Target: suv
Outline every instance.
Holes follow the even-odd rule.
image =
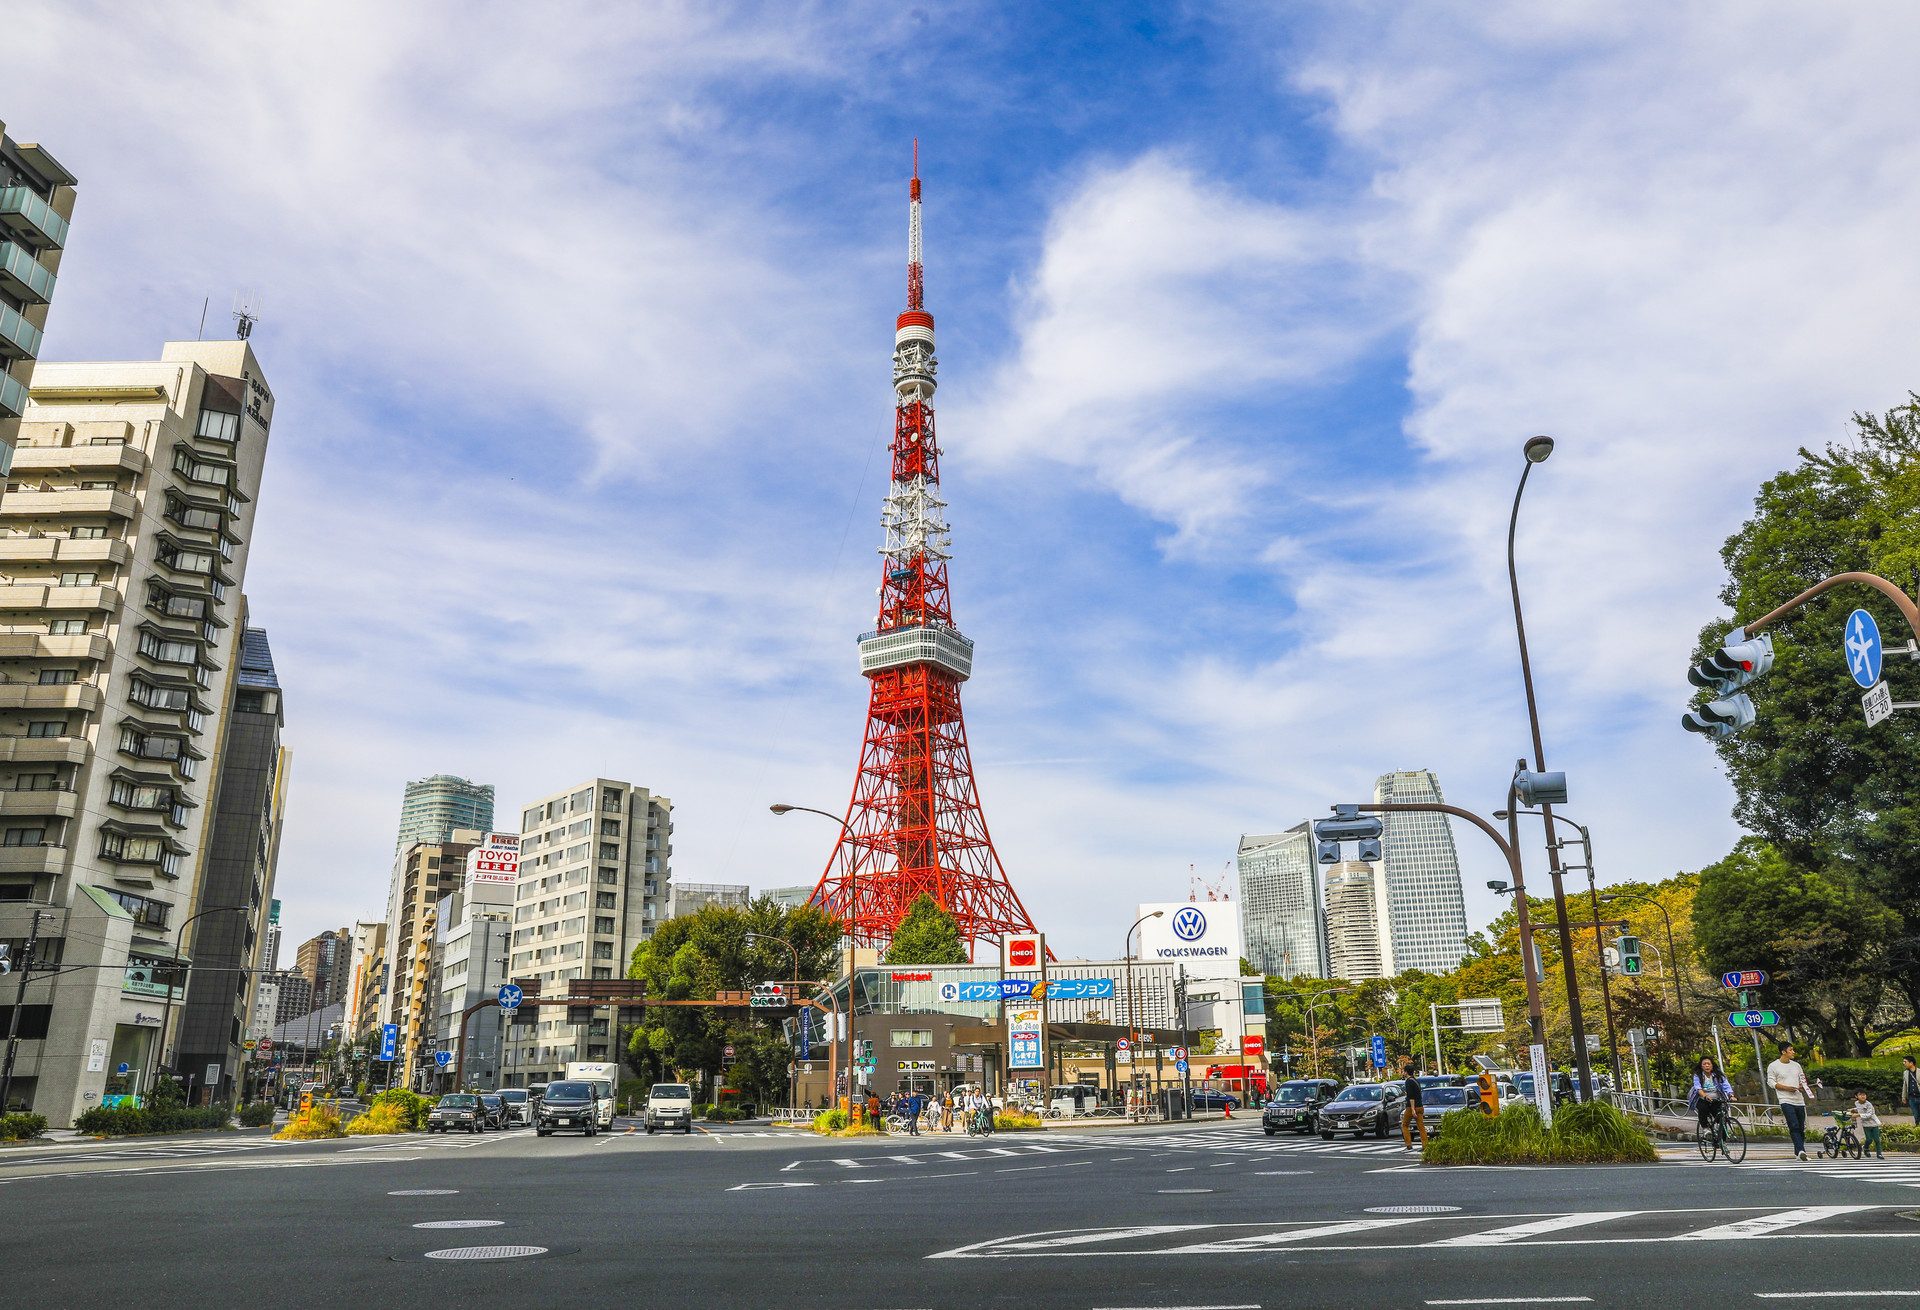
[[[496,1093],[484,1093],[479,1096],[484,1117],[483,1126],[504,1131],[509,1125],[508,1114],[504,1100]]]
[[[598,1132],[601,1109],[598,1089],[589,1081],[555,1081],[549,1085],[536,1111],[535,1124],[537,1135],[543,1137],[557,1131],[578,1131],[591,1138]]]
[[[682,1083],[656,1083],[650,1088],[644,1115],[645,1132],[650,1135],[658,1129],[678,1127],[683,1134],[692,1132],[692,1094],[690,1085]]]
[[[505,1105],[507,1126],[523,1126],[532,1123],[533,1103],[529,1092],[524,1089],[502,1089],[498,1094]]]
[[[1340,1084],[1330,1079],[1301,1079],[1284,1082],[1275,1089],[1274,1096],[1263,1109],[1262,1123],[1265,1134],[1271,1136],[1283,1130],[1299,1133],[1313,1132],[1318,1109],[1334,1098]]]
[[[429,1113],[426,1125],[426,1132],[444,1132],[458,1129],[472,1133],[484,1132],[486,1111],[477,1096],[467,1093],[451,1093],[442,1096]]]

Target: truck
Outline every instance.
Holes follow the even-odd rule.
[[[614,1100],[617,1089],[619,1067],[615,1062],[567,1062],[565,1075],[567,1080],[597,1083],[601,1098],[601,1106],[599,1127],[611,1130],[614,1111]]]

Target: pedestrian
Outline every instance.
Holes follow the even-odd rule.
[[[865,1103],[866,1113],[870,1124],[876,1128],[880,1127],[882,1122],[881,1103],[877,1095],[869,1090]]]
[[[1411,1150],[1413,1146],[1413,1135],[1417,1130],[1423,1149],[1427,1141],[1427,1137],[1422,1110],[1422,1089],[1413,1060],[1408,1059],[1402,1066],[1404,1077],[1403,1092],[1404,1098],[1401,1128],[1403,1139],[1403,1149]],[[1382,1115],[1386,1111],[1383,1104]]]
[[[909,1135],[919,1136],[920,1099],[917,1093],[910,1092],[904,1096],[898,1107],[899,1112],[905,1120]]]
[[[1807,1103],[1812,1091],[1803,1068],[1795,1058],[1795,1048],[1791,1042],[1780,1045],[1776,1059],[1768,1065],[1765,1072],[1766,1082],[1774,1091],[1787,1126],[1795,1158],[1806,1161],[1805,1134]]]
[[[952,1131],[954,1115],[954,1104],[952,1094],[950,1091],[942,1095],[941,1104],[941,1122],[940,1129],[944,1134]]]
[[[1881,1123],[1877,1111],[1864,1089],[1855,1092],[1854,1109],[1857,1123],[1864,1133],[1864,1150],[1871,1150],[1877,1159],[1884,1159],[1884,1152]]]
[[[1920,1067],[1916,1066],[1915,1056],[1909,1055],[1903,1058],[1903,1065],[1901,1085],[1901,1098],[1908,1108],[1916,1125],[1920,1125]]]

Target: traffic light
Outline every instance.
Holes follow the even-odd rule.
[[[1738,692],[1769,671],[1774,660],[1771,637],[1764,635],[1748,639],[1743,630],[1736,628],[1723,640],[1722,648],[1694,665],[1687,674],[1690,683],[1718,694],[1712,699],[1685,712],[1681,725],[1687,730],[1715,737],[1726,737],[1752,724],[1757,716],[1750,697]]]
[[[1640,952],[1640,943],[1637,937],[1624,934],[1617,939],[1615,944],[1620,956],[1620,970],[1623,975],[1629,977],[1641,976],[1643,964]]]
[[[776,982],[761,982],[753,987],[749,1000],[749,1008],[785,1008],[791,1003],[787,995],[788,989],[787,984]]]
[[[1569,798],[1565,772],[1539,772],[1522,769],[1513,774],[1513,789],[1521,804],[1531,808],[1546,804],[1565,804]]]
[[[1335,817],[1314,823],[1318,862],[1322,864],[1338,863],[1342,858],[1342,843],[1353,842],[1360,844],[1359,859],[1377,862],[1381,857],[1382,822],[1376,815],[1360,815],[1357,805],[1337,805],[1333,807]]]

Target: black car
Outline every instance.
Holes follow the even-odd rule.
[[[535,1112],[536,1135],[543,1137],[558,1131],[578,1131],[589,1138],[597,1134],[600,1115],[600,1098],[598,1088],[591,1082],[566,1080],[550,1083]]]
[[[1196,1110],[1212,1109],[1229,1110],[1240,1108],[1241,1102],[1238,1097],[1215,1088],[1205,1087],[1195,1087],[1190,1094],[1190,1107]]]
[[[1280,1083],[1263,1109],[1262,1122],[1265,1134],[1271,1136],[1282,1130],[1305,1133],[1313,1131],[1318,1110],[1336,1095],[1340,1085],[1332,1079],[1299,1079]]]
[[[451,1093],[441,1097],[430,1111],[425,1130],[430,1133],[456,1130],[476,1133],[483,1132],[485,1111],[476,1095],[466,1093]]]
[[[1337,1133],[1351,1133],[1358,1138],[1370,1134],[1380,1138],[1398,1129],[1405,1105],[1405,1099],[1398,1084],[1364,1083],[1348,1085],[1322,1108],[1316,1121],[1322,1139],[1332,1140]]]
[[[497,1130],[504,1130],[509,1127],[508,1113],[504,1099],[496,1093],[486,1093],[479,1096],[483,1114],[483,1126]]]

